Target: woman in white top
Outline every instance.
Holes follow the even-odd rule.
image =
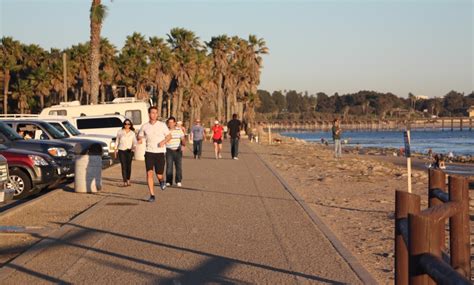
[[[135,131],[131,120],[127,119],[123,123],[122,129],[118,131],[116,141],[115,158],[119,157],[118,158],[121,164],[123,181],[123,186],[130,186],[131,168],[133,153],[135,149],[137,142]]]

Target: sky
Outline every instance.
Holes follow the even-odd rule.
[[[405,97],[410,93],[432,97],[442,96],[453,89],[467,94],[474,91],[474,0],[396,0],[257,1],[233,1],[223,0],[217,1],[101,0],[108,8],[108,15],[103,25],[102,36],[107,38],[118,48],[122,47],[126,37],[134,32],[139,32],[147,36],[158,36],[165,37],[172,27],[182,27],[193,31],[204,41],[209,41],[211,37],[223,34],[247,38],[250,33],[264,38],[270,51],[264,58],[260,88],[268,90],[291,90],[345,94],[365,90],[388,92]],[[90,0],[0,0],[0,31],[2,36],[11,36],[24,43],[36,43],[45,48],[63,48],[89,40],[89,18]]]

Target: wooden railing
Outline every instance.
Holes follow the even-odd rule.
[[[395,283],[400,285],[409,284],[413,285],[424,284],[470,284],[471,267],[470,261],[469,194],[469,184],[467,178],[460,176],[448,176],[448,187],[446,183],[446,174],[439,170],[429,170],[429,207],[421,212],[420,205],[420,196],[402,191],[396,191],[395,220]],[[449,256],[446,252],[445,225],[449,217]]]

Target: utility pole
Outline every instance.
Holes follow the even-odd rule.
[[[68,101],[67,94],[67,56],[65,52],[63,54],[63,94],[64,102],[66,102]]]

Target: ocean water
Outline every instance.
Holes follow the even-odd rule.
[[[474,131],[470,131],[466,130],[462,131],[438,130],[411,130],[411,148],[412,152],[426,153],[430,147],[434,153],[440,153],[447,154],[452,151],[454,155],[469,155],[474,156]],[[404,147],[404,137],[402,131],[343,131],[341,140],[347,140],[349,146],[373,147],[392,148],[397,148]],[[332,143],[332,137],[331,132],[283,132],[281,135],[299,138],[311,142],[320,142],[322,137]]]

